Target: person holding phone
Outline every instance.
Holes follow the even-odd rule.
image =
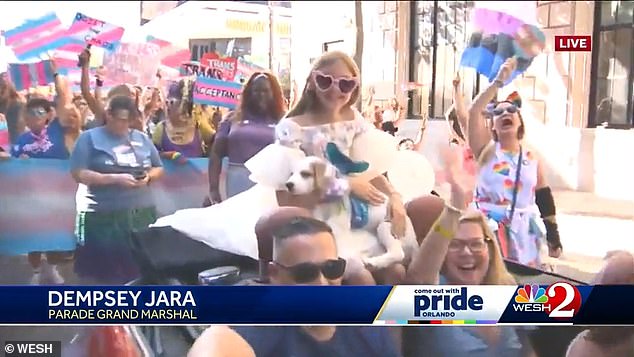
[[[138,268],[132,257],[128,241],[131,231],[144,228],[156,220],[157,215],[152,193],[150,187],[152,182],[160,178],[163,172],[161,159],[157,150],[149,137],[142,132],[131,128],[131,123],[135,120],[138,113],[135,103],[129,96],[115,96],[110,101],[106,113],[106,125],[83,132],[78,139],[70,159],[71,172],[74,179],[80,184],[76,198],[77,204],[76,234],[78,239],[78,247],[76,251],[75,272],[85,283],[108,284],[119,284],[128,282],[138,276]]]

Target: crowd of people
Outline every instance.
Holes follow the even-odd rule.
[[[129,240],[130,233],[161,222],[206,243],[222,238],[256,242],[255,221],[277,207],[297,207],[296,213],[273,233],[273,254],[267,270],[269,282],[278,285],[345,285],[404,284],[517,285],[515,278],[506,270],[505,258],[536,269],[543,267],[543,256],[559,257],[563,250],[557,226],[555,201],[546,180],[544,160],[522,140],[527,135],[518,94],[499,99],[497,94],[513,73],[516,63],[510,58],[501,68],[496,79],[467,106],[459,89],[460,78],[454,80],[454,104],[447,115],[453,138],[441,147],[444,175],[451,188],[451,197],[426,196],[406,202],[387,176],[390,158],[379,133],[395,134],[406,113],[395,99],[384,110],[372,103],[372,94],[365,114],[354,109],[361,96],[359,68],[345,53],[330,51],[315,61],[303,89],[296,98],[285,98],[275,75],[267,72],[255,72],[244,85],[239,106],[228,113],[193,103],[193,81],[189,78],[148,89],[121,83],[102,96],[103,76],[99,72],[93,92],[90,87],[89,48],[79,58],[82,68],[81,93],[72,94],[64,77],[56,73],[54,101],[34,94],[24,100],[4,74],[0,79],[0,119],[6,121],[11,145],[0,153],[4,159],[69,159],[72,178],[78,183],[76,227],[77,249],[72,252],[30,252],[28,257],[35,285],[43,282],[44,268],[54,284],[64,282],[53,266],[61,261],[74,260],[75,271],[84,284],[124,284],[139,276],[139,269],[132,255]],[[191,348],[190,356],[230,355],[251,356],[398,356],[402,355],[459,356],[536,356],[528,327],[387,328],[383,327],[242,327],[210,327]],[[376,271],[365,265],[353,275],[344,274],[355,261],[341,258],[337,241],[338,230],[311,216],[316,206],[328,199],[349,195],[360,221],[369,206],[386,204],[393,237],[404,238],[408,219],[417,229],[418,247],[411,259]],[[331,161],[337,155],[368,164],[373,175],[338,174],[341,191],[326,189],[299,196],[282,189],[271,191],[277,202],[261,198],[262,186],[281,172],[290,159],[290,149]],[[202,207],[179,211],[168,217],[158,217],[151,190],[153,182],[161,179],[164,160],[182,161],[209,156],[209,194],[201,199]],[[634,356],[633,329],[605,327],[588,330],[574,339],[567,356]],[[599,281],[607,284],[634,283],[633,255],[620,253],[611,256]],[[416,139],[395,140],[393,150],[421,150],[423,130]],[[306,178],[318,172],[303,172]],[[617,271],[618,278],[606,279]]]

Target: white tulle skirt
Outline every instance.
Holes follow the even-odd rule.
[[[159,218],[152,227],[170,226],[194,239],[221,250],[258,259],[258,246],[254,227],[261,217],[279,206],[277,202],[276,191],[282,188],[291,173],[293,163],[305,156],[302,151],[273,143],[261,151],[244,164],[251,173],[250,179],[257,184],[249,189],[220,203],[209,207],[180,210],[171,215]],[[434,187],[434,170],[427,160],[421,154],[411,151],[397,151],[397,143],[384,136],[382,132],[377,131],[358,142],[362,149],[355,150],[354,144],[350,154],[353,160],[363,160],[370,163],[370,175],[386,172],[398,192],[402,193],[405,200],[429,193]]]

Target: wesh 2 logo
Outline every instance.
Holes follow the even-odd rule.
[[[515,312],[547,312],[550,318],[571,318],[578,313],[582,303],[581,295],[578,289],[569,283],[559,282],[549,286],[545,289],[535,285],[529,285],[519,288],[514,299],[513,308]]]

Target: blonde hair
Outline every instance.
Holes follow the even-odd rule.
[[[331,51],[325,53],[318,59],[314,63],[306,81],[305,86],[299,99],[293,108],[288,112],[287,117],[291,117],[298,116],[317,109],[317,107],[320,103],[316,93],[316,89],[314,84],[312,84],[313,73],[321,69],[331,65],[339,61],[342,61],[351,73],[353,77],[360,79],[360,72],[358,67],[352,58],[346,54],[340,51]],[[347,106],[352,106],[357,102],[360,97],[360,85],[352,91],[350,99],[346,105]]]
[[[459,224],[466,223],[475,223],[479,225],[483,232],[489,255],[489,265],[486,274],[481,285],[517,285],[516,279],[510,274],[506,268],[496,236],[488,226],[485,216],[479,211],[474,209],[467,209],[459,220]]]

